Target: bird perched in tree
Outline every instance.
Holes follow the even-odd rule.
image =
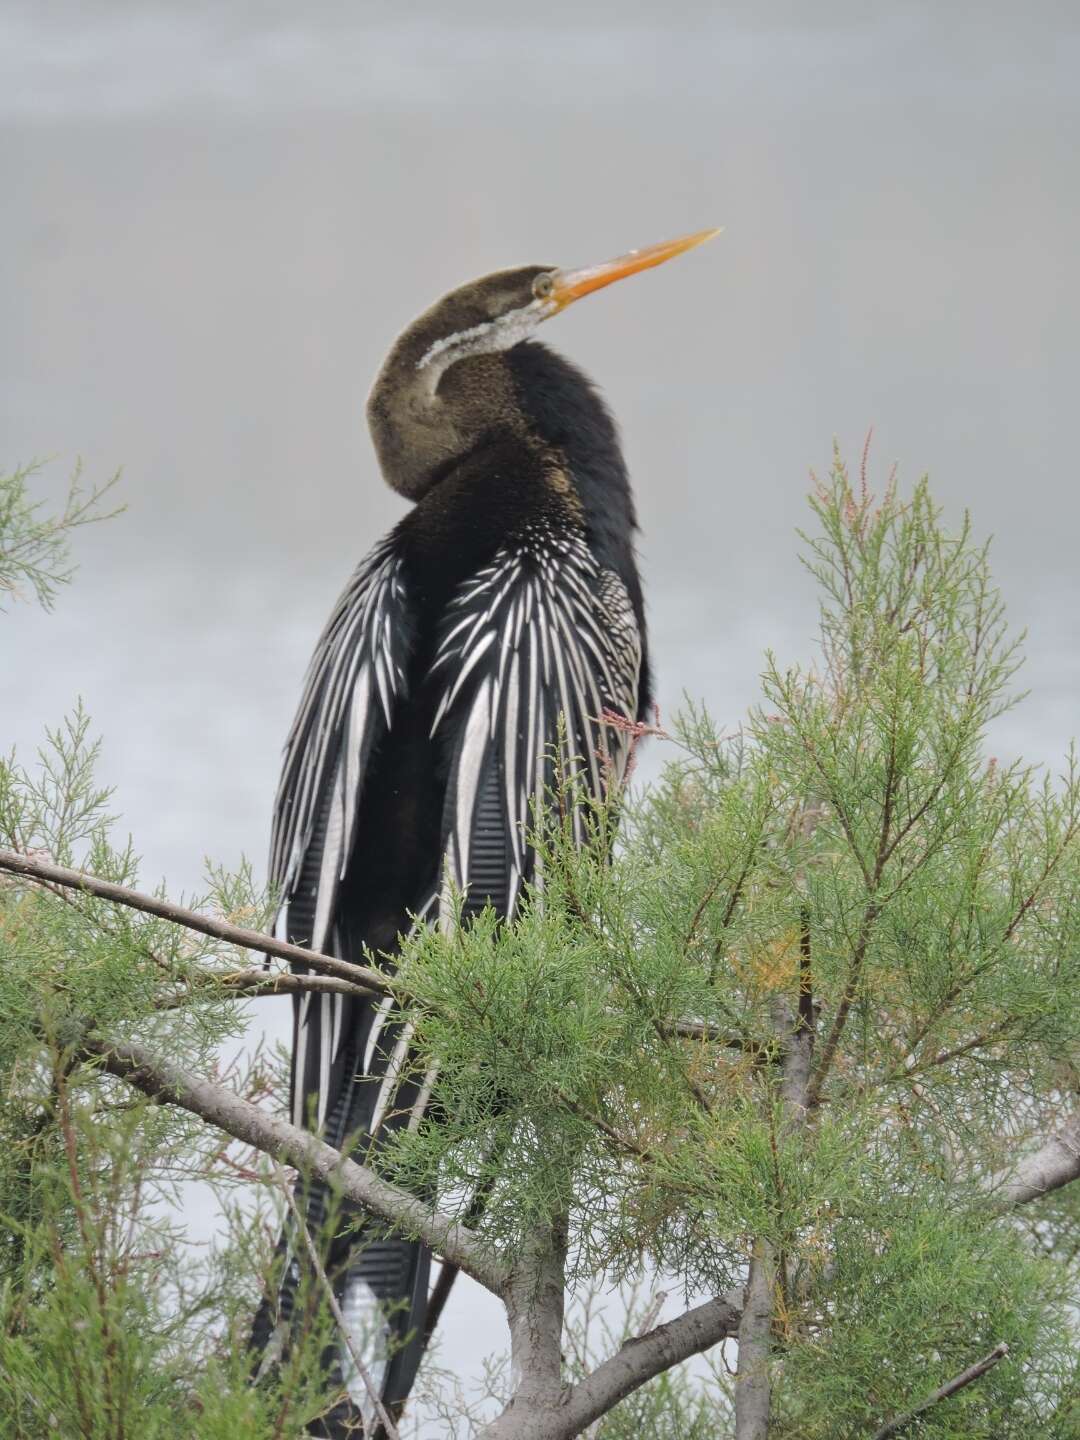
[[[412,508],[356,569],[318,642],[286,749],[274,817],[269,879],[282,899],[281,927],[292,942],[362,962],[368,949],[389,956],[415,917],[446,924],[490,906],[509,920],[537,878],[529,836],[536,808],[549,797],[554,768],[598,798],[625,771],[629,733],[610,718],[642,719],[650,694],[644,610],[634,551],[635,509],[614,423],[593,385],[573,365],[531,338],[540,324],[595,290],[683,253],[717,233],[710,229],[579,271],[532,265],[491,274],[447,294],[400,334],[376,379],[366,411],[383,478]],[[428,1099],[407,1062],[411,1026],[386,1002],[310,992],[295,1003],[292,1119],[318,1128],[334,1146],[349,1138],[360,1158],[396,1127],[416,1122]],[[353,1226],[332,1248],[331,1265],[342,1311],[374,1384],[391,1410],[403,1402],[416,1372],[428,1288],[429,1252],[368,1223]],[[257,1316],[253,1343],[267,1357],[288,1344],[291,1307],[305,1248],[285,1233],[286,1280]],[[360,1413],[372,1413],[368,1390],[345,1344],[327,1360],[331,1382],[349,1395],[322,1424],[328,1437],[359,1433]],[[316,1228],[325,1215],[326,1192],[316,1185],[308,1194],[307,1224]]]

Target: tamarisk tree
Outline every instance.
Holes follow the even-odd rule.
[[[286,1438],[306,1434],[326,1404],[319,1359],[336,1325],[320,1235],[303,1235],[300,1337],[274,1373],[252,1384],[245,1339],[252,1306],[273,1276],[272,1225],[253,1224],[317,1175],[441,1257],[443,1286],[460,1269],[504,1304],[511,1364],[487,1408],[443,1406],[439,1433],[544,1440],[573,1436],[798,1440],[1080,1436],[1075,1310],[1080,1196],[1080,784],[1072,757],[1054,774],[987,756],[986,728],[1012,702],[1020,652],[1007,630],[984,546],[945,527],[925,485],[876,499],[837,463],[812,496],[813,527],[802,540],[821,595],[820,650],[802,667],[767,658],[761,706],[726,736],[694,708],[667,733],[651,728],[671,756],[657,785],[592,813],[592,844],[579,851],[556,819],[542,826],[543,884],[517,923],[416,930],[392,970],[374,953],[362,967],[268,939],[269,905],[248,874],[211,874],[209,894],[188,907],[139,891],[134,852],[115,843],[81,713],[50,737],[41,767],[0,769],[0,1066],[0,1431],[10,1436]],[[414,1063],[432,1088],[428,1120],[395,1136],[368,1169],[285,1121],[283,1064],[258,1056],[242,1073],[218,1074],[215,1053],[243,1031],[247,997],[307,990],[379,992],[410,1017]],[[598,1346],[574,1300],[647,1274],[684,1302],[648,1310]],[[222,1239],[207,1256],[184,1246],[174,1197],[194,1177],[211,1186],[222,1207]],[[382,1434],[412,1434],[410,1414],[381,1417]]]

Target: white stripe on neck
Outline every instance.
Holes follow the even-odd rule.
[[[418,361],[416,367],[419,372],[435,366],[433,380],[435,384],[449,366],[468,356],[507,350],[526,338],[556,308],[551,302],[537,299],[523,307],[435,341]]]

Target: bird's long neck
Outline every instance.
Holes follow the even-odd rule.
[[[438,523],[469,554],[480,544],[497,545],[538,508],[554,504],[553,519],[584,529],[596,558],[629,581],[634,574],[633,541],[637,519],[614,421],[591,381],[566,359],[535,341],[525,341],[504,352],[473,357],[451,367],[434,389],[412,361],[416,346],[407,331],[384,366],[369,400],[369,420],[384,476],[392,487],[418,504],[417,531]],[[546,476],[545,487],[537,488],[537,475]]]
[[[634,549],[637,518],[614,422],[592,384],[570,362],[539,344],[528,342],[486,362],[501,367],[498,379],[488,377],[487,394],[499,396],[499,408],[481,424],[457,429],[452,457],[419,485],[415,503],[396,528],[400,552],[407,567],[420,630],[439,626],[446,607],[465,580],[490,562],[507,542],[541,532],[582,533],[599,566],[618,575],[630,596],[644,648],[644,608]],[[647,661],[643,647],[641,693],[643,707],[650,692]],[[454,378],[464,391],[470,379],[468,361]]]
[[[427,337],[425,330],[412,327],[395,343],[374,384],[367,406],[368,423],[384,479],[390,487],[411,501],[419,501],[476,450],[485,444],[492,433],[516,429],[521,423],[507,366],[503,354],[482,354],[453,365],[441,375],[435,366],[422,367],[416,359]]]

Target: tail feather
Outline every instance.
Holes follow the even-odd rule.
[[[379,1398],[391,1412],[407,1398],[420,1363],[430,1270],[430,1253],[425,1245],[387,1235],[381,1223],[350,1202],[335,1206],[331,1188],[320,1179],[299,1183],[297,1199],[309,1234],[325,1254],[325,1265],[349,1332],[349,1342],[339,1335],[323,1357],[329,1390],[344,1395],[310,1432],[333,1440],[361,1435],[375,1418],[375,1405],[352,1352],[358,1355]],[[323,1132],[328,1143],[368,1160],[425,1103],[424,1077],[416,1075],[405,1054],[410,1028],[374,1005],[364,1004],[352,1018]],[[277,1246],[282,1278],[275,1294],[265,1297],[254,1320],[251,1337],[256,1381],[277,1365],[288,1350],[298,1289],[306,1264],[306,1244],[289,1219]],[[328,1223],[333,1216],[335,1233],[328,1247],[325,1243]]]

